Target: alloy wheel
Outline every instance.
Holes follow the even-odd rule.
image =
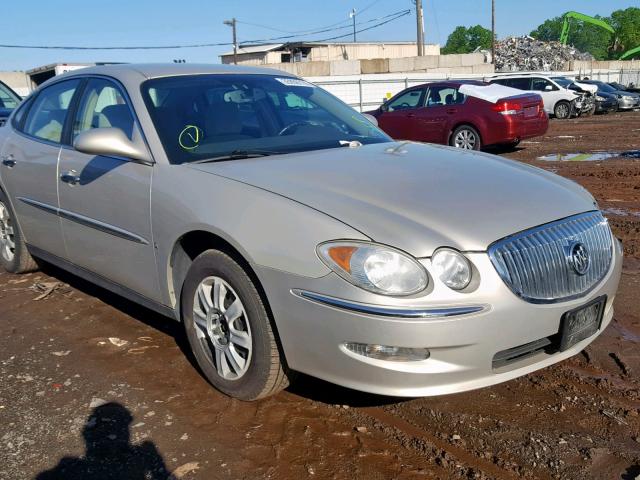
[[[4,203],[0,202],[0,255],[8,262],[13,262],[15,255],[15,251],[16,247],[15,242],[15,236],[13,224],[8,208]]]
[[[567,104],[561,103],[563,104],[558,105],[556,109],[556,116],[557,118],[562,119],[568,118],[569,114],[569,107]]]
[[[456,135],[454,139],[454,146],[458,148],[473,150],[477,143],[477,139],[476,135],[472,131],[465,129],[459,131]]]
[[[244,306],[238,295],[230,285],[220,277],[212,276],[204,279],[197,288],[194,299],[193,318],[196,328],[196,332],[210,363],[214,366],[219,376],[226,380],[239,380],[248,370],[251,362],[252,350],[252,338],[250,326]]]

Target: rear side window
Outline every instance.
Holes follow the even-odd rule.
[[[114,127],[123,131],[128,138],[132,140],[134,125],[134,120],[130,109],[120,89],[111,81],[103,79],[90,79],[85,88],[77,115],[73,124],[73,139],[81,132],[96,128]]]
[[[458,105],[463,103],[465,99],[465,95],[460,93],[457,88],[444,86],[442,87],[430,87],[426,103],[427,107],[439,106]]]
[[[405,110],[403,109],[415,108],[419,105],[423,92],[424,91],[419,89],[417,90],[411,90],[402,94],[388,104],[388,111]]]
[[[21,130],[23,121],[26,114],[33,100],[33,97],[30,97],[23,102],[19,107],[14,116],[12,122],[15,129]]]
[[[32,106],[29,110],[23,130],[27,134],[37,138],[57,143],[61,142],[63,129],[71,101],[80,82],[81,81],[77,79],[57,83],[46,88],[39,93],[33,102]]]

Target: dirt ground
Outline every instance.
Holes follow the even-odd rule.
[[[640,168],[640,160],[627,151],[640,149],[640,111],[566,121],[552,121],[547,136],[522,143],[519,149],[502,155],[548,169],[577,181],[594,193],[617,235],[624,240],[626,257],[613,323],[589,348],[571,359],[517,380],[473,392],[433,398],[399,399],[360,394],[304,376],[287,391],[255,404],[231,400],[211,389],[190,363],[181,326],[54,268],[26,276],[0,275],[0,479],[145,479],[152,478],[217,479],[429,479],[433,478],[634,479],[640,474]],[[611,150],[615,156],[601,161],[538,161],[537,156]]]

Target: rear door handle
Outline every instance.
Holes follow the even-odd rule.
[[[70,171],[63,173],[60,178],[62,182],[66,183],[70,185],[76,185],[80,182],[80,178],[75,170],[70,170]]]
[[[7,167],[12,168],[16,165],[16,162],[13,156],[13,155],[10,154],[10,155],[2,157],[2,164]]]

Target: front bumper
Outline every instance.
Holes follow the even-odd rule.
[[[492,385],[518,377],[565,359],[581,351],[609,324],[613,315],[613,303],[621,272],[622,254],[617,241],[610,270],[598,286],[582,298],[561,303],[537,305],[525,302],[514,295],[497,274],[486,253],[467,254],[476,268],[479,281],[464,293],[452,291],[432,279],[426,294],[415,298],[394,299],[364,292],[333,274],[317,279],[295,276],[281,271],[257,267],[258,274],[266,291],[289,366],[293,369],[349,388],[379,394],[397,396],[430,396],[464,391]],[[602,295],[608,296],[603,321],[597,333],[562,352],[541,351],[500,366],[493,364],[496,353],[558,334],[562,314]],[[350,310],[299,296],[300,290],[357,303],[407,311],[479,307],[474,313],[412,318]],[[349,351],[343,346],[347,342],[430,349],[431,356],[426,360],[414,362],[395,362],[368,358]]]
[[[618,99],[618,108],[624,110],[632,109],[640,107],[640,97],[623,97]]]
[[[614,99],[610,99],[612,100],[608,100],[600,102],[596,102],[596,113],[608,112],[612,112],[617,110],[618,108],[618,101]]]

